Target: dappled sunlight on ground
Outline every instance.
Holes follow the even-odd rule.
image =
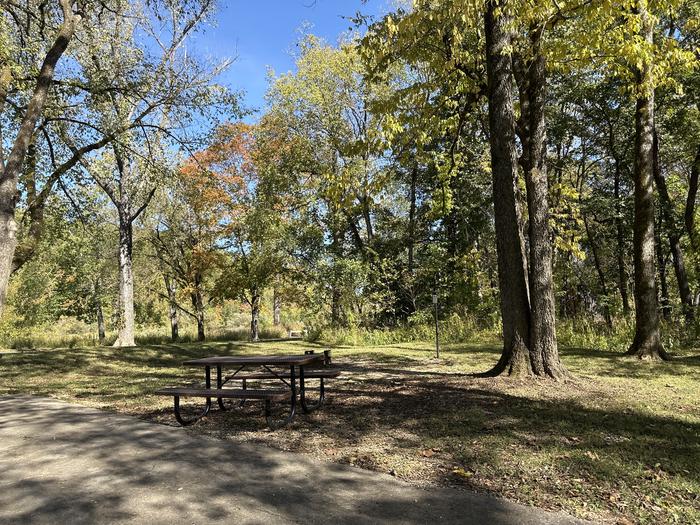
[[[438,361],[429,345],[410,344],[368,348],[333,348],[333,363],[344,371],[342,377],[329,383],[328,405],[310,416],[299,415],[291,427],[274,432],[266,430],[258,402],[226,412],[214,410],[207,418],[184,431],[211,435],[222,439],[263,443],[279,449],[303,452],[326,461],[346,463],[391,474],[419,485],[450,485],[497,493],[515,500],[547,508],[564,509],[579,516],[602,519],[628,518],[651,523],[680,521],[690,523],[700,518],[700,481],[697,466],[700,462],[700,360],[697,353],[683,354],[670,363],[644,363],[608,352],[580,349],[563,349],[562,358],[575,379],[558,383],[542,380],[479,379],[469,374],[486,371],[499,357],[498,347],[479,345],[447,345]],[[181,367],[182,360],[208,355],[271,353],[301,353],[307,348],[324,348],[299,341],[253,344],[162,345],[123,350],[108,348],[20,352],[0,357],[0,392],[47,395],[125,412],[172,425],[171,400],[148,395],[158,387],[202,381],[202,369]]]

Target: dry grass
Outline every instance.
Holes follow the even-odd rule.
[[[669,363],[643,363],[596,350],[563,349],[563,360],[577,379],[566,383],[474,378],[468,374],[486,370],[498,359],[498,348],[464,344],[445,347],[440,362],[432,358],[429,345],[407,344],[368,348],[334,348],[334,362],[347,372],[331,385],[327,407],[309,416],[299,415],[292,426],[275,432],[267,431],[256,402],[226,413],[216,412],[187,430],[231,440],[259,442],[277,448],[310,454],[322,460],[341,462],[391,473],[414,484],[460,486],[475,490],[488,491],[540,507],[563,510],[579,516],[608,521],[652,523],[698,523],[700,515],[700,355],[684,355]],[[52,396],[172,424],[171,400],[148,395],[158,387],[202,379],[202,370],[181,368],[184,359],[214,354],[299,353],[313,345],[297,341],[256,344],[159,345],[121,351],[108,348],[40,350],[5,354],[0,359],[0,393],[29,393]]]

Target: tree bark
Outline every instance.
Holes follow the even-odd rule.
[[[100,280],[96,278],[94,285],[94,299],[98,332],[98,337],[99,345],[101,346],[105,344],[106,337],[106,333],[104,315],[101,302],[100,295]]]
[[[608,327],[612,329],[613,325],[612,318],[608,301],[608,289],[605,276],[600,258],[599,251],[592,234],[587,216],[582,213],[586,233],[593,257],[594,264],[598,277],[601,290],[601,294],[604,298],[603,311],[603,316]]]
[[[355,244],[356,248],[360,253],[364,253],[365,244],[360,233],[360,231],[354,217],[346,211],[345,212],[348,227],[350,231]]]
[[[637,73],[637,86],[638,90],[635,114],[634,206],[635,211],[633,243],[634,264],[635,330],[634,340],[626,354],[645,359],[669,359],[661,344],[657,298],[655,258],[653,172],[654,91],[651,64],[646,61]],[[643,3],[640,9],[642,21],[642,36],[650,46],[653,41],[653,23]]]
[[[625,249],[624,246],[624,232],[621,216],[622,212],[620,188],[621,182],[621,170],[619,162],[615,157],[614,193],[615,203],[615,218],[614,220],[616,232],[618,277],[618,286],[622,302],[623,311],[624,315],[628,315],[631,309],[629,299],[627,284],[628,278],[624,258]]]
[[[206,341],[205,326],[205,315],[204,311],[202,298],[201,293],[197,291],[191,295],[191,299],[195,312],[195,318],[197,325],[197,341],[202,342]]]
[[[559,358],[556,334],[556,320],[552,260],[551,233],[549,223],[548,183],[546,169],[546,126],[545,115],[546,93],[546,60],[541,50],[542,27],[531,28],[530,37],[533,56],[528,68],[527,77],[528,104],[527,109],[528,124],[527,128],[528,140],[527,170],[525,174],[529,215],[529,239],[530,243],[529,272],[531,314],[530,351],[533,370],[536,375],[544,375],[554,378],[566,377],[566,371]]]
[[[135,346],[134,286],[132,266],[133,262],[133,223],[146,208],[154,195],[155,189],[151,191],[141,206],[135,212],[128,184],[133,167],[125,163],[118,146],[113,145],[115,156],[116,165],[119,172],[119,178],[117,188],[101,179],[94,171],[90,173],[96,182],[106,193],[117,209],[119,220],[119,252],[120,282],[119,307],[120,311],[119,334],[114,344],[115,347],[122,347]]]
[[[680,233],[673,215],[672,207],[665,179],[660,168],[658,135],[654,129],[653,156],[653,167],[654,179],[658,190],[662,217],[668,236],[676,280],[677,281],[682,309],[687,323],[691,323],[694,319],[694,303],[685,267],[684,257],[680,243]],[[663,297],[668,297],[667,293],[662,293]],[[663,312],[669,312],[668,307]]]
[[[496,17],[497,2],[492,0],[486,3],[485,24],[487,72],[488,82],[489,141],[491,157],[494,208],[501,312],[503,323],[503,349],[501,357],[496,365],[487,375],[507,374],[514,376],[529,376],[532,372],[528,346],[530,341],[530,311],[526,277],[526,267],[524,251],[524,241],[521,233],[519,208],[516,197],[517,160],[515,146],[515,128],[512,95],[512,73],[511,58],[508,51],[512,41],[507,29],[509,22],[508,15],[503,12]]]
[[[251,303],[251,323],[250,327],[251,341],[257,342],[259,339],[259,325],[260,298],[257,288],[252,290]]]
[[[191,300],[197,324],[197,340],[202,343],[206,338],[205,331],[205,312],[203,296],[201,287],[202,285],[202,277],[197,272],[194,277],[194,289],[191,295]]]
[[[51,47],[44,58],[33,92],[10,153],[6,161],[0,164],[0,315],[3,310],[17,242],[17,226],[15,218],[15,212],[18,199],[18,180],[36,124],[44,109],[57,63],[65,51],[72,37],[80,17],[72,12],[72,2],[63,0],[60,2],[63,15],[63,22]]]
[[[365,193],[362,197],[361,201],[361,205],[363,218],[365,224],[367,243],[371,245],[374,237],[374,232],[372,223],[370,203],[370,197]]]
[[[671,321],[671,310],[668,291],[667,266],[667,258],[664,253],[663,247],[661,241],[662,223],[660,218],[656,234],[656,247],[658,266],[658,272],[660,288],[660,295],[658,299],[661,315],[665,321]]]
[[[700,145],[699,145],[692,165],[684,216],[686,229],[692,246],[694,250],[697,250],[697,238],[695,228],[695,207],[698,189],[698,184],[700,176]]]
[[[179,338],[179,319],[176,294],[176,284],[174,280],[166,274],[163,275],[168,298],[168,304],[169,316],[171,331],[171,340],[176,342]]]
[[[680,240],[677,234],[669,237],[670,248],[674,267],[674,274],[676,278],[679,289],[679,294],[685,319],[688,324],[692,323],[695,317],[693,295],[690,288],[685,265],[684,256],[680,244]]]
[[[119,287],[119,304],[120,312],[118,336],[114,344],[115,347],[128,347],[135,346],[135,325],[134,302],[134,286],[132,265],[133,259],[133,232],[132,223],[130,217],[125,217],[123,213],[120,213],[119,234],[119,270],[120,274]]]

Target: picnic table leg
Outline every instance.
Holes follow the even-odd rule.
[[[245,390],[247,389],[247,381],[248,380],[244,379],[242,381],[242,389]],[[239,403],[239,407],[243,407],[245,405],[246,401],[246,399],[242,399]]]
[[[209,413],[211,407],[211,403],[209,401],[205,406],[203,412],[197,416],[191,419],[185,419],[181,416],[180,409],[180,405],[179,400],[180,396],[176,395],[174,398],[174,412],[176,420],[183,426],[188,426],[194,423]]]
[[[290,366],[290,387],[291,391],[290,410],[285,420],[277,421],[272,420],[271,416],[270,403],[269,399],[265,399],[265,406],[264,410],[267,423],[270,429],[273,430],[283,427],[290,423],[294,418],[296,411],[296,383],[295,366]]]
[[[324,380],[321,376],[320,380],[320,384],[319,399],[316,403],[308,403],[306,399],[306,391],[304,373],[304,367],[300,367],[300,398],[303,411],[307,414],[321,407],[324,401],[325,393]]]
[[[223,385],[222,372],[222,367],[219,363],[219,365],[217,365],[217,389],[221,389]],[[225,407],[223,398],[219,397],[218,396],[217,400],[220,410],[225,411],[228,409]]]
[[[211,368],[208,364],[206,367],[205,365],[205,382],[206,388],[207,390],[211,389]],[[211,407],[211,398],[207,396],[206,400],[206,404],[209,410]]]

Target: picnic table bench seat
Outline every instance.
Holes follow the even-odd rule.
[[[289,399],[291,395],[290,391],[286,389],[212,389],[189,387],[169,387],[158,390],[154,393],[157,395],[168,395],[182,397],[205,397],[235,399],[258,399],[275,401]]]

